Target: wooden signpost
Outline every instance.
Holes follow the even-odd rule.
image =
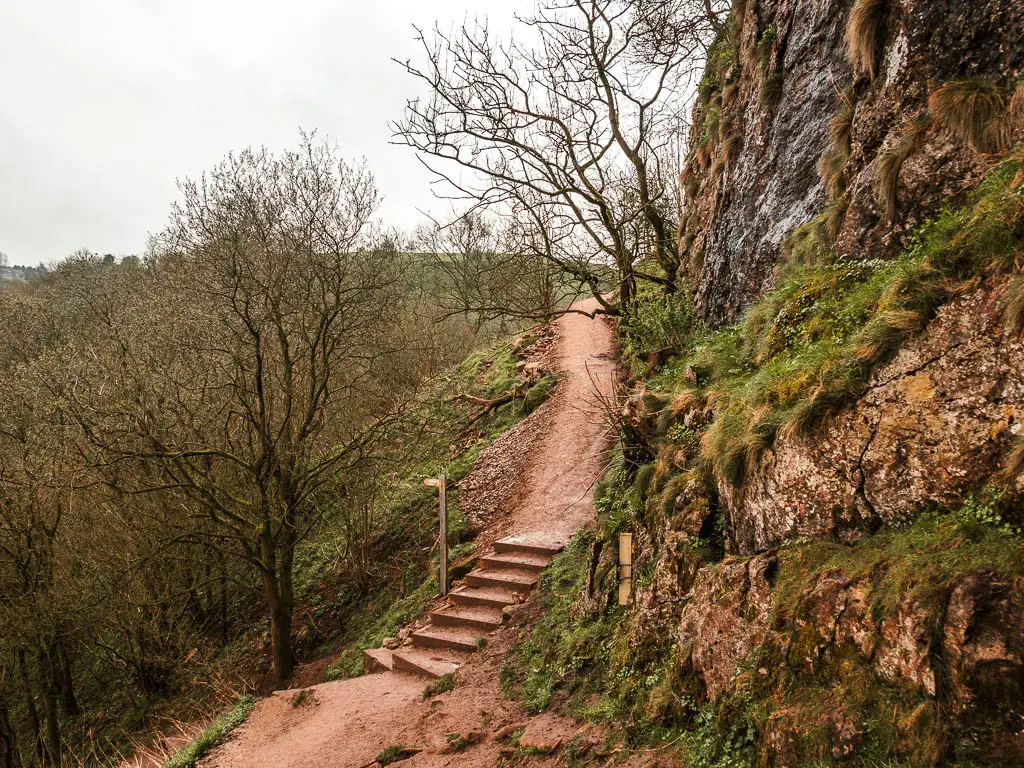
[[[439,497],[440,517],[439,526],[440,530],[439,543],[440,560],[439,571],[440,595],[445,596],[448,592],[448,561],[446,496],[447,480],[443,472],[438,478],[428,478],[423,481],[426,486],[438,488]]]

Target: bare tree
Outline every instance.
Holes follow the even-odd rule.
[[[517,236],[513,229],[500,227],[497,220],[477,211],[470,211],[445,222],[423,227],[416,233],[415,246],[432,268],[428,276],[431,282],[428,290],[437,295],[445,312],[462,315],[473,324],[478,333],[487,322],[497,319],[516,318],[546,322],[557,314],[559,304],[578,295],[582,287],[578,280],[567,282],[564,275],[547,260],[539,258],[534,252],[517,253],[510,250]]]
[[[678,170],[673,153],[665,151],[682,133],[689,87],[701,67],[708,39],[718,23],[721,3],[620,0],[543,0],[530,17],[520,19],[521,41],[495,41],[486,25],[464,26],[452,34],[436,29],[430,39],[420,31],[426,65],[403,64],[406,70],[430,90],[428,98],[409,101],[404,118],[393,126],[397,141],[415,148],[428,168],[447,185],[451,197],[467,199],[475,206],[501,210],[511,220],[508,253],[541,257],[590,290],[605,313],[617,314],[631,306],[637,279],[674,287],[679,260],[673,231],[679,214],[672,188]],[[618,284],[618,302],[606,297],[609,272]],[[648,258],[661,269],[648,271],[637,266]]]
[[[288,679],[295,663],[291,627],[294,606],[293,567],[295,548],[335,502],[330,491],[340,477],[367,461],[419,381],[419,370],[392,365],[407,348],[408,337],[395,331],[404,300],[402,255],[375,245],[372,219],[379,198],[370,173],[339,160],[333,148],[306,137],[301,150],[276,157],[264,150],[231,155],[202,179],[181,184],[183,197],[149,259],[152,281],[112,326],[105,356],[98,354],[88,384],[80,383],[74,395],[81,421],[91,438],[118,460],[136,460],[159,469],[158,482],[146,482],[146,473],[129,473],[123,483],[131,494],[158,491],[180,500],[197,523],[180,533],[243,557],[260,577],[269,618],[276,681]]]

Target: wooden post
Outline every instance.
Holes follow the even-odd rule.
[[[448,553],[447,530],[447,513],[446,496],[447,484],[445,475],[442,473],[439,478],[440,526],[440,589],[442,597],[447,595],[448,591]]]
[[[447,479],[443,471],[438,478],[428,478],[424,480],[425,485],[438,488],[440,513],[439,528],[439,561],[439,580],[441,597],[448,594],[448,555],[447,532],[447,508],[446,501]]]
[[[619,570],[618,603],[621,607],[629,604],[632,582],[632,533],[622,533],[619,537]]]

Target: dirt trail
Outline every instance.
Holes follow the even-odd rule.
[[[233,740],[202,762],[203,768],[360,768],[371,765],[381,751],[396,744],[425,750],[400,764],[404,766],[493,766],[506,743],[487,737],[465,750],[448,754],[449,734],[491,734],[528,719],[499,690],[498,669],[530,612],[528,604],[514,614],[510,623],[490,636],[486,647],[458,672],[455,691],[423,701],[426,680],[391,671],[312,687],[299,699],[297,690],[280,691],[261,702]],[[508,515],[492,521],[480,538],[486,542],[505,535],[541,531],[565,541],[594,519],[591,490],[599,476],[608,442],[608,427],[600,412],[599,395],[610,395],[614,372],[612,333],[605,321],[574,314],[560,318],[556,365],[566,378],[549,403],[549,423],[527,467],[523,500]],[[548,716],[532,726],[547,745],[573,735],[578,727],[570,721]],[[595,305],[590,302],[580,305],[589,310]]]

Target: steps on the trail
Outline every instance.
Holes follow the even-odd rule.
[[[502,569],[514,569],[540,572],[546,569],[552,560],[550,556],[533,553],[514,552],[510,553],[495,554],[484,556],[479,561],[481,567],[489,570]]]
[[[453,673],[459,669],[468,659],[466,654],[461,654],[451,649],[429,649],[410,647],[406,647],[394,652],[392,656],[393,669],[411,674],[434,679]]]
[[[503,619],[501,610],[496,608],[482,605],[462,606],[456,606],[430,613],[431,624],[438,626],[460,626],[489,632],[501,626]]]
[[[532,533],[507,538],[494,543],[494,551],[479,559],[480,566],[466,575],[464,585],[449,593],[450,603],[430,613],[429,623],[412,632],[405,645],[395,650],[377,649],[364,651],[364,667],[367,672],[394,671],[434,678],[453,673],[483,646],[484,635],[501,627],[504,619],[503,609],[521,602],[537,584],[540,574],[563,547],[555,537],[541,533]]]
[[[471,572],[466,576],[466,583],[473,587],[498,587],[527,595],[534,587],[538,580],[538,575],[535,571],[517,570],[502,568],[493,569],[478,569]]]
[[[454,604],[465,606],[488,606],[500,609],[506,606],[516,604],[522,600],[523,594],[508,589],[496,588],[480,588],[462,587],[449,593],[449,597]]]
[[[481,631],[466,627],[438,626],[429,626],[421,630],[412,633],[411,637],[414,646],[424,648],[449,648],[459,651],[471,653],[479,649],[482,636]]]
[[[495,553],[523,553],[540,555],[552,558],[562,550],[564,545],[557,539],[539,534],[524,534],[526,535],[514,536],[496,541],[493,546]]]
[[[364,650],[364,672],[369,673],[388,671],[393,670],[393,651],[385,648]]]

